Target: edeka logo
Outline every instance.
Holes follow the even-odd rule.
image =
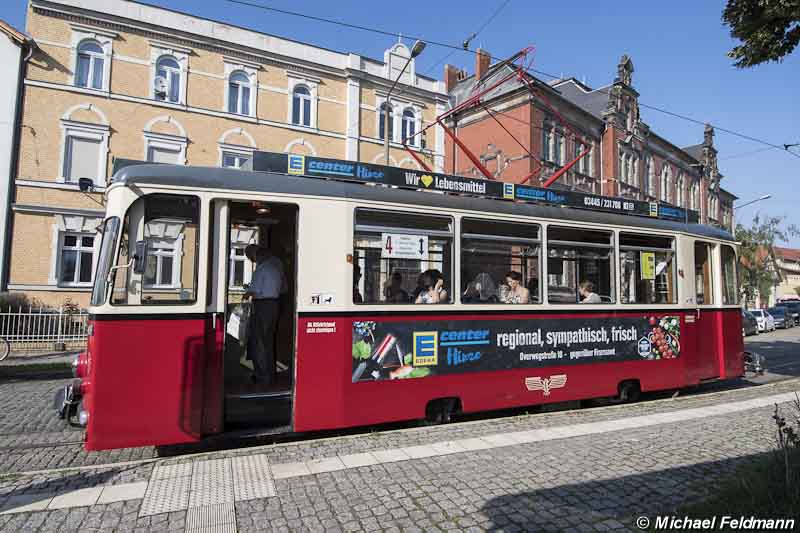
[[[503,183],[503,198],[513,200],[515,197],[515,185],[512,183]]]
[[[438,332],[435,331],[431,332],[413,332],[413,355],[412,366],[434,366],[438,364]]]
[[[290,154],[288,157],[288,173],[292,175],[300,175],[304,174],[304,163],[305,157],[302,155]]]
[[[309,160],[307,165],[308,173],[349,177],[354,177],[355,175],[356,165],[337,161],[331,161]]]

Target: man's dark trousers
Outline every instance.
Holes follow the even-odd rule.
[[[275,338],[277,321],[279,314],[279,303],[277,299],[254,299],[250,321],[250,329],[248,343],[248,355],[254,366],[254,373],[257,380],[270,385],[274,380],[275,374]]]

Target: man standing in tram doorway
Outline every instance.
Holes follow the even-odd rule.
[[[275,338],[277,322],[280,310],[279,296],[287,291],[287,283],[280,259],[270,253],[269,249],[250,244],[245,248],[245,256],[257,265],[245,296],[251,298],[253,304],[248,342],[248,355],[254,366],[253,382],[260,384],[271,385],[275,378],[276,359],[275,354]]]

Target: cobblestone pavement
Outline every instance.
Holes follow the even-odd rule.
[[[391,451],[406,446],[543,428],[555,432],[549,440],[341,469],[336,471],[281,478],[275,475],[275,496],[236,502],[234,506],[237,531],[298,530],[370,531],[377,530],[435,531],[444,530],[546,531],[633,530],[635,517],[668,512],[688,500],[698,499],[712,481],[774,448],[774,431],[770,406],[719,415],[706,408],[734,405],[748,399],[800,389],[800,380],[781,383],[702,396],[686,397],[634,405],[513,417],[375,434],[325,439],[158,460],[159,465],[194,463],[227,457],[260,454],[273,465],[309,458],[328,458],[361,451]],[[141,498],[110,504],[0,515],[0,531],[195,531],[190,525],[192,509],[141,517]],[[150,480],[154,464],[148,463],[26,475],[0,481],[0,507],[5,496]],[[701,407],[709,412],[702,418],[559,439],[556,430],[586,423],[639,418],[661,413],[680,414]]]

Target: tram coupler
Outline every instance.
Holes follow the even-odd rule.
[[[78,406],[81,399],[81,379],[74,379],[72,382],[57,390],[54,398],[54,402],[53,406],[57,413],[59,419],[70,421],[76,415]]]

